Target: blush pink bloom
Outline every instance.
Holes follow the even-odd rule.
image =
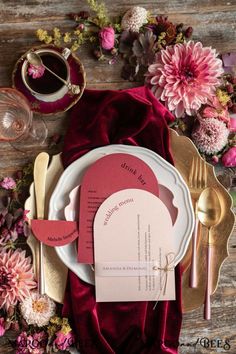
[[[99,39],[101,47],[106,50],[111,50],[113,47],[114,49],[115,39],[115,32],[113,28],[114,27],[105,27],[101,29],[99,33]]]
[[[29,335],[25,332],[20,333],[20,335],[18,336],[16,341],[17,345],[17,354],[42,354],[46,353],[46,348],[48,340],[48,336],[47,336],[46,332],[42,331],[41,332],[35,333],[31,335]]]
[[[236,146],[232,147],[223,155],[222,160],[222,164],[226,167],[236,167]]]
[[[56,339],[54,341],[54,345],[60,350],[65,350],[74,344],[75,340],[73,332],[71,331],[66,334],[65,335],[62,331],[58,331],[56,334]]]
[[[30,344],[30,353],[37,354],[43,354],[46,352],[46,348],[48,340],[48,336],[46,332],[45,331],[41,331],[41,332],[34,333],[32,336],[29,336],[27,337],[31,339]]]
[[[28,74],[34,79],[36,79],[42,77],[45,71],[45,69],[43,65],[35,66],[31,64],[30,65],[28,69]]]
[[[29,353],[28,346],[28,340],[27,333],[25,332],[21,332],[18,336],[16,340],[16,344],[17,346],[16,350],[16,354],[27,354]]]
[[[229,129],[226,127],[225,123],[214,118],[210,118],[206,119],[200,120],[198,125],[193,130],[192,139],[195,144],[200,151],[208,155],[213,155],[219,152],[225,147],[228,142]]]
[[[33,270],[30,257],[25,257],[26,252],[19,249],[15,250],[16,251],[10,250],[8,252],[4,251],[0,252],[0,308],[9,309],[10,305],[15,306],[19,300],[20,302],[25,298],[30,296],[30,290],[36,287],[36,283],[34,277]]]
[[[10,177],[6,177],[0,182],[0,186],[5,189],[8,190],[14,189],[16,187],[16,183],[14,179]]]
[[[230,124],[230,117],[227,106],[223,106],[219,101],[217,97],[213,97],[212,101],[211,99],[211,104],[203,109],[201,116],[204,118],[215,118],[220,120],[224,122],[228,127]]]
[[[5,321],[3,317],[1,317],[0,320],[0,337],[4,335],[5,333]]]
[[[181,117],[185,112],[189,115],[192,115],[215,94],[216,87],[220,85],[219,77],[223,74],[222,61],[218,59],[216,51],[210,47],[203,47],[202,43],[190,41],[186,43],[169,46],[165,49],[160,51],[157,55],[155,63],[149,66],[146,81],[150,86],[155,96],[162,101],[164,101],[169,110],[173,112],[177,118]]]

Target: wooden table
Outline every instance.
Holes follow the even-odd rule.
[[[63,29],[71,29],[74,23],[67,18],[66,14],[88,9],[86,1],[70,0],[1,0],[0,5],[0,86],[11,87],[11,75],[15,63],[20,56],[33,45],[38,44],[34,33],[36,29],[41,28],[49,29],[57,26]],[[188,354],[195,353],[236,353],[236,305],[235,300],[236,296],[235,281],[236,241],[236,231],[229,241],[229,257],[223,265],[218,289],[212,297],[212,321],[203,321],[203,308],[184,315],[180,341],[180,353]],[[127,1],[121,0],[105,1],[111,14],[120,14],[133,5],[139,5],[144,7],[154,14],[168,15],[170,20],[176,23],[183,23],[187,26],[194,27],[194,39],[202,41],[204,45],[210,45],[220,52],[236,51],[236,0],[186,0],[152,1],[144,0],[140,2],[136,0]],[[42,148],[34,144],[30,152],[22,153],[15,150],[7,143],[0,143],[1,158],[0,163],[0,176],[9,175],[29,162],[33,161],[37,153],[42,149],[48,151],[51,155],[61,150],[60,144],[55,147],[50,147],[50,139],[55,133],[64,134],[68,123],[68,113],[45,117],[49,132],[48,140]],[[79,55],[84,65],[87,75],[87,87],[103,89],[107,88],[114,89],[127,88],[133,85],[121,79],[120,74],[121,63],[114,66],[95,61],[91,55],[88,48],[84,48],[79,51]],[[0,354],[13,352],[8,344],[6,336],[0,339]],[[227,339],[230,347],[224,346]]]

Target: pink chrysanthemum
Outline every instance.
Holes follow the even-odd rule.
[[[133,6],[135,7],[130,8],[124,15],[121,22],[121,26],[122,30],[134,32],[139,32],[140,28],[149,21],[147,19],[148,14],[147,10],[145,8],[137,6]]]
[[[25,257],[26,252],[19,249],[15,251],[10,250],[7,252],[0,252],[0,308],[5,308],[7,311],[11,305],[16,305],[18,301],[22,301],[26,297],[30,296],[30,290],[36,287],[36,283],[34,280],[34,276],[30,257]]]
[[[220,151],[224,148],[228,141],[229,130],[223,122],[217,119],[213,118],[209,118],[200,121],[198,126],[194,130],[192,134],[192,139],[195,144],[201,152],[208,155],[215,154]]]
[[[220,83],[219,76],[223,74],[222,61],[218,58],[215,50],[210,47],[203,47],[201,42],[190,42],[182,44],[177,44],[173,46],[169,46],[157,54],[156,63],[150,65],[148,69],[147,80],[155,96],[159,99],[165,102],[169,110],[174,112],[177,118],[182,116],[185,112],[189,115],[191,115],[200,108],[202,104],[206,104],[208,99],[214,94],[216,88]]]
[[[49,322],[50,318],[54,316],[56,308],[54,301],[50,299],[47,295],[41,295],[36,291],[32,291],[29,297],[25,298],[20,305],[21,312],[23,317],[29,325],[36,325],[39,327],[46,326]]]

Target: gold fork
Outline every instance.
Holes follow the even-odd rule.
[[[197,240],[199,220],[198,217],[198,200],[203,189],[207,187],[207,170],[205,161],[200,157],[193,157],[188,181],[192,200],[195,214],[195,224],[193,233],[192,238],[192,257],[191,261],[190,282],[190,288],[196,288],[198,280],[197,279],[197,258],[196,254],[197,248]]]

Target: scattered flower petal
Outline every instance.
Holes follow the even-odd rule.
[[[0,186],[5,189],[8,190],[14,189],[16,187],[16,183],[14,179],[10,177],[6,177],[0,182]]]
[[[28,68],[28,74],[34,79],[36,79],[42,77],[44,75],[45,69],[43,65],[35,66],[31,64],[30,64]]]

